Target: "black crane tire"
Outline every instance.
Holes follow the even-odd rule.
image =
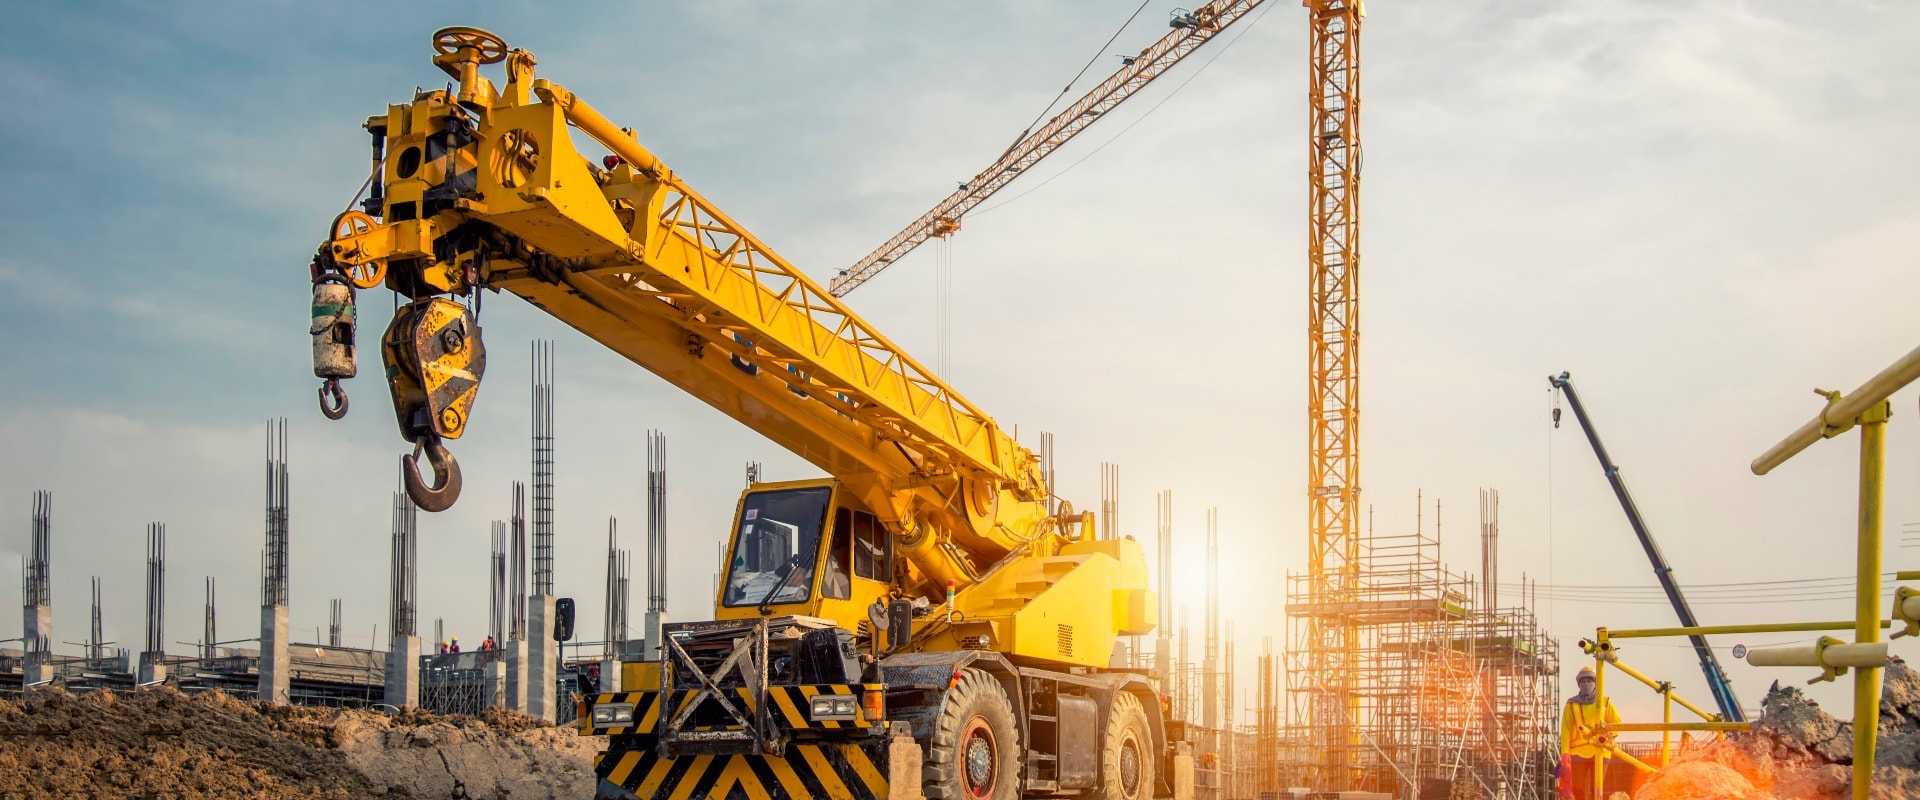
[[[922,793],[930,800],[1013,800],[1019,797],[1023,766],[1021,738],[1011,703],[999,682],[984,670],[965,668],[959,681],[947,695],[927,747],[922,772]]]
[[[1151,800],[1154,794],[1156,754],[1147,715],[1137,696],[1119,690],[1110,705],[1100,761],[1098,783],[1085,797],[1095,800]]]

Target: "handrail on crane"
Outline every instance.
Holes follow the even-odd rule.
[[[1620,474],[1620,469],[1611,459],[1592,424],[1567,372],[1549,378],[1550,385],[1566,398],[1601,466],[1636,536],[1652,565],[1657,579],[1683,626],[1693,628],[1699,624],[1672,575],[1672,569],[1656,544]],[[1712,695],[1725,721],[1744,722],[1745,718],[1731,685],[1704,635],[1692,634],[1687,637],[1694,648]],[[1552,419],[1556,428],[1560,424],[1557,408]]]

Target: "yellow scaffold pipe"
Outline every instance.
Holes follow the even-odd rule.
[[[1822,438],[1830,438],[1851,428],[1874,406],[1883,402],[1894,393],[1920,377],[1920,346],[1911,351],[1864,383],[1848,395],[1841,396],[1836,393],[1823,393],[1830,398],[1830,404],[1817,415],[1750,463],[1754,475],[1764,475]]]
[[[1857,623],[1852,620],[1788,623],[1772,623],[1616,630],[1602,629],[1606,638],[1614,639],[1679,637],[1694,635],[1717,635],[1751,633],[1848,631],[1855,629]],[[1891,621],[1881,620],[1880,627],[1889,627]]]
[[[1824,672],[1808,682],[1813,683],[1833,680],[1851,668],[1884,667],[1888,658],[1888,645],[1883,642],[1849,644],[1835,637],[1824,636],[1811,645],[1755,648],[1748,651],[1746,659],[1753,666],[1786,666],[1819,667]]]
[[[1855,637],[1854,647],[1879,643],[1880,629],[1889,622],[1881,619],[1880,603],[1882,564],[1885,445],[1885,426],[1892,413],[1888,397],[1920,377],[1920,348],[1916,348],[1862,384],[1852,394],[1815,390],[1827,398],[1827,406],[1814,418],[1754,460],[1750,466],[1756,475],[1764,475],[1822,438],[1830,438],[1857,426],[1860,430]],[[1884,656],[1877,665],[1854,668],[1853,768],[1852,795],[1855,800],[1867,800],[1871,789]],[[1835,667],[1821,664],[1831,674]]]

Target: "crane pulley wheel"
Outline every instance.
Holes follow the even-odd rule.
[[[371,232],[380,224],[370,215],[361,211],[349,210],[336,217],[331,228],[331,241],[337,242]],[[383,284],[387,264],[383,258],[365,263],[345,265],[345,272],[354,286],[361,289],[371,289]]]
[[[493,64],[504,60],[508,47],[502,38],[483,29],[465,26],[455,26],[438,30],[433,34],[432,41],[436,53],[445,56],[451,56],[464,49],[472,49],[480,64]]]

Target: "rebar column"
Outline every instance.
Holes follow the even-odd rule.
[[[163,625],[164,621],[165,525],[154,521],[147,526],[147,583],[145,645],[140,657],[140,671],[137,682],[141,685],[149,685],[162,682],[166,679]]]
[[[390,641],[385,674],[384,703],[400,708],[418,707],[420,697],[420,666],[421,644],[417,632],[417,508],[405,490],[394,493],[392,521],[390,584]]]
[[[553,594],[554,524],[554,438],[553,387],[554,371],[552,342],[537,340],[533,343],[533,380],[532,393],[533,411],[532,434],[533,512],[533,595]]]
[[[215,645],[217,641],[216,608],[215,598],[216,592],[215,579],[208,575],[205,579],[206,601],[204,616],[203,643],[200,655],[201,659],[211,659],[215,657]]]
[[[1202,702],[1204,706],[1201,713],[1202,727],[1216,731],[1220,724],[1219,668],[1220,620],[1218,597],[1218,569],[1217,508],[1208,508],[1206,519],[1206,580],[1204,648],[1202,672]]]
[[[1171,632],[1173,616],[1173,597],[1172,494],[1171,490],[1162,490],[1156,494],[1157,512],[1157,565],[1159,581],[1159,606],[1155,658],[1155,673],[1163,687],[1171,684]]]
[[[265,541],[262,556],[262,585],[260,647],[256,696],[263,702],[284,704],[290,701],[291,664],[289,618],[290,554],[289,513],[290,480],[287,459],[288,451],[287,422],[284,418],[268,421],[266,434],[265,517]]]
[[[528,661],[529,647],[527,627],[528,562],[525,483],[513,482],[509,526],[510,543],[509,552],[508,636],[504,649],[506,668],[505,706],[509,709],[525,713],[528,708]]]
[[[647,531],[648,603],[643,620],[642,647],[648,660],[655,658],[661,645],[662,626],[668,622],[667,591],[668,574],[667,557],[666,488],[667,484],[665,436],[663,432],[649,431],[647,435],[647,488],[648,506]],[[748,466],[749,485],[759,477],[760,465],[756,462]]]
[[[490,557],[488,566],[489,608],[488,635],[492,637],[498,647],[507,641],[506,629],[508,589],[506,584],[507,572],[507,543],[506,522],[499,520],[492,520],[490,532]]]
[[[550,721],[557,719],[555,704],[557,694],[556,680],[558,661],[557,643],[552,636],[554,613],[554,354],[552,341],[535,341],[534,346],[533,371],[533,536],[533,590],[527,613],[528,629],[527,714]]]
[[[23,587],[23,687],[51,682],[53,676],[51,663],[53,642],[50,567],[51,545],[51,492],[37,490],[33,495],[30,549],[24,566]]]
[[[99,660],[107,658],[103,630],[103,610],[100,577],[92,576],[91,583],[92,597],[90,626],[87,649],[87,657],[91,660]]]

